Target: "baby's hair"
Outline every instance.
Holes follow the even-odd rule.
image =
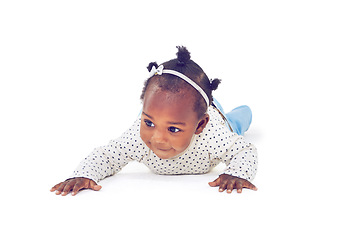
[[[200,66],[191,60],[190,52],[183,46],[177,46],[178,50],[176,59],[173,59],[162,64],[165,69],[173,70],[181,73],[188,77],[199,85],[205,92],[209,99],[210,106],[213,100],[212,91],[217,89],[219,84],[221,83],[221,79],[217,79],[209,80],[209,79]],[[150,83],[156,84],[161,90],[165,91],[169,91],[175,93],[179,92],[183,89],[189,90],[191,94],[195,95],[195,101],[193,109],[198,114],[198,118],[202,117],[206,111],[207,107],[205,102],[203,98],[200,93],[184,80],[176,76],[169,74],[162,74],[153,76],[146,80],[143,89],[141,96],[141,100],[143,100],[147,89]],[[158,64],[156,62],[152,62],[146,67],[150,72],[153,67],[158,68]]]

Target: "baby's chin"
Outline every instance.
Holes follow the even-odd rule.
[[[153,151],[157,156],[158,157],[162,159],[171,159],[177,156],[178,154],[172,149],[168,150],[155,150]]]
[[[185,149],[182,151],[178,151],[172,148],[173,149],[166,150],[162,150],[158,149],[152,150],[155,154],[155,155],[161,159],[171,159],[176,158],[184,153],[186,149]]]
[[[180,155],[181,153],[172,148],[170,149],[155,149],[151,150],[153,151],[155,155],[161,159],[172,159]]]

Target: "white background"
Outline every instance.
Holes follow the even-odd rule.
[[[310,238],[341,239],[341,141],[342,9],[340,1],[290,1],[100,1],[13,1],[0,2],[0,93],[1,115],[0,119],[1,235],[6,239],[32,238],[43,239],[185,239],[189,238],[214,239],[266,239]],[[175,57],[177,44],[186,46],[192,54],[192,58],[204,69],[209,77],[223,80],[215,94],[227,111],[242,104],[248,104],[253,110],[253,122],[245,137],[259,149],[259,171],[253,183],[260,189],[256,192],[245,189],[242,194],[219,193],[217,188],[210,188],[207,183],[215,179],[222,170],[222,164],[209,174],[196,176],[160,176],[152,174],[143,164],[131,163],[122,172],[101,182],[102,191],[83,191],[75,197],[60,197],[48,191],[53,185],[67,178],[82,159],[96,147],[107,144],[109,140],[117,137],[133,123],[141,107],[139,98],[144,81],[148,75],[146,67],[150,61],[163,62]]]

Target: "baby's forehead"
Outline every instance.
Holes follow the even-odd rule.
[[[170,103],[173,102],[177,102],[181,101],[185,104],[188,103],[192,105],[193,105],[195,98],[195,97],[192,91],[188,89],[182,88],[184,89],[164,89],[156,85],[146,91],[147,94],[147,98],[150,100],[161,101],[165,101]]]
[[[153,81],[149,84],[146,92],[153,93],[153,94],[161,92],[163,92],[163,94],[172,95],[181,97],[186,96],[190,98],[194,96],[195,96],[196,92],[197,91],[190,86],[190,85],[183,81],[179,81],[182,83],[172,83],[176,80],[170,81],[171,83],[165,83],[165,79],[163,79],[159,77],[154,81]],[[160,80],[162,79],[163,81]]]
[[[159,119],[163,119],[169,122],[186,122],[195,123],[198,117],[196,112],[194,109],[194,103],[192,97],[189,97],[185,94],[179,93],[175,93],[168,91],[159,90],[147,92],[146,93],[143,104],[143,112],[146,116],[150,116],[154,120]]]
[[[159,107],[159,109],[172,107],[170,105],[177,106],[176,108],[186,109],[190,113],[196,113],[198,119],[205,113],[205,107],[201,106],[206,103],[200,99],[202,99],[198,92],[192,86],[185,82],[185,87],[180,87],[180,85],[175,87],[171,84],[165,85],[161,84],[160,77],[155,75],[151,80],[147,87],[142,100],[144,109],[148,107]],[[174,78],[171,78],[170,81],[174,81]]]
[[[147,91],[143,102],[144,106],[145,109],[145,107],[170,108],[175,107],[182,108],[182,109],[186,108],[190,111],[191,110],[193,110],[194,102],[194,96],[187,90],[171,91],[159,88],[160,87],[155,86]]]

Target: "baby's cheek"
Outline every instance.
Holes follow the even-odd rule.
[[[192,136],[189,138],[189,136],[186,137],[178,139],[177,140],[173,142],[173,148],[179,153],[180,153],[186,150],[191,142]]]
[[[149,146],[150,138],[149,134],[141,128],[140,131],[140,136],[144,143],[148,146]]]

